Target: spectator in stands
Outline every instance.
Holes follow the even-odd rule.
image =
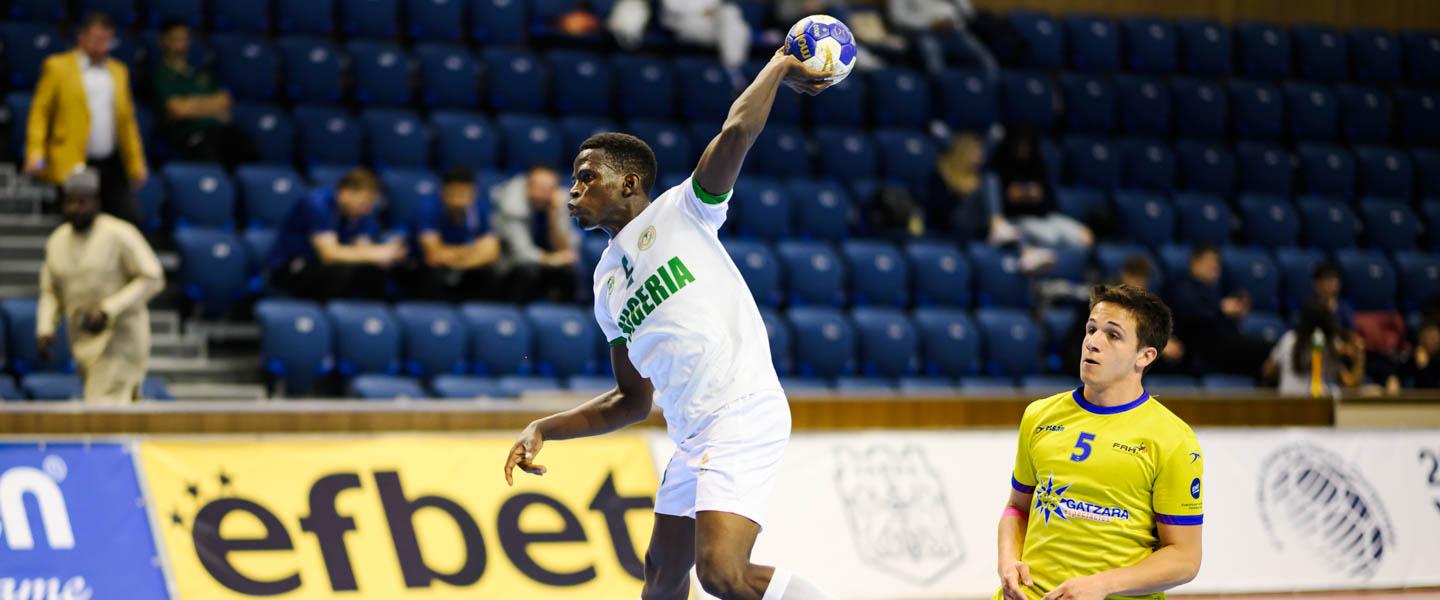
[[[1320,336],[1322,394],[1329,395],[1359,387],[1364,383],[1365,354],[1363,341],[1342,331],[1330,308],[1315,302],[1308,302],[1303,308],[1296,328],[1284,334],[1275,345],[1264,365],[1265,377],[1279,376],[1279,391],[1281,395],[1302,396],[1311,394],[1312,371],[1316,334]]]
[[[1122,264],[1114,283],[1145,290],[1149,290],[1154,268],[1149,259],[1141,255],[1135,255],[1127,258]],[[1178,337],[1173,334],[1159,358],[1150,366],[1149,373],[1189,373],[1190,369],[1185,360],[1185,346]],[[1067,337],[1063,347],[1064,365],[1076,366],[1080,363],[1086,323],[1089,317],[1088,311],[1078,311],[1067,331]]]
[[[661,0],[661,23],[682,42],[704,46],[714,46],[718,49],[720,62],[727,71],[734,85],[739,88],[744,80],[740,68],[749,56],[752,32],[740,9],[734,2],[727,0]]]
[[[45,60],[33,98],[27,131],[25,173],[59,186],[81,166],[88,165],[97,169],[100,180],[100,206],[103,211],[137,225],[140,221],[139,207],[130,192],[143,186],[149,175],[137,123],[127,67],[118,60],[110,60],[109,52],[116,35],[111,19],[101,13],[90,13],[77,26],[76,50],[50,56]]]
[[[1054,262],[1053,254],[1043,250],[1061,247],[1090,248],[1095,237],[1087,226],[1059,211],[1040,146],[1039,134],[1034,128],[1022,127],[1009,132],[996,148],[991,158],[990,169],[999,180],[1001,219],[992,220],[990,231],[990,243],[1004,246],[1018,241],[1022,242],[1021,267],[1026,272],[1037,271]]]
[[[909,35],[915,42],[923,63],[929,72],[937,73],[945,69],[947,55],[964,57],[971,62],[963,66],[981,68],[992,77],[998,72],[996,61],[986,47],[968,31],[967,24],[976,14],[970,0],[888,0],[889,18],[896,28]]]
[[[523,301],[541,298],[563,302],[573,302],[578,258],[579,236],[568,213],[566,195],[560,187],[557,171],[547,166],[536,166],[498,186],[494,193],[494,227],[502,243],[508,268],[509,285],[517,299]]]
[[[959,132],[952,136],[948,148],[937,157],[935,174],[932,178],[926,201],[925,220],[927,228],[951,233],[961,241],[984,240],[996,220],[1003,221],[998,207],[999,199],[998,182],[983,171],[985,160],[984,142],[974,133]]]
[[[1312,275],[1313,291],[1311,301],[1330,308],[1335,315],[1342,330],[1349,331],[1354,330],[1354,321],[1355,311],[1347,301],[1341,297],[1341,274],[1339,268],[1332,263],[1327,262],[1317,265]]]
[[[37,308],[36,335],[41,353],[48,354],[55,341],[56,329],[62,317],[67,321],[71,351],[83,382],[85,402],[99,404],[124,404],[138,400],[148,361],[150,325],[146,302],[163,288],[163,272],[157,257],[133,224],[99,212],[100,176],[95,168],[84,168],[66,179],[62,189],[61,209],[64,221],[46,241],[45,260],[40,276],[41,293]]]
[[[494,299],[502,292],[496,274],[496,263],[500,256],[500,241],[490,230],[489,204],[478,197],[474,172],[464,168],[452,168],[443,175],[440,196],[425,198],[415,224],[415,240],[422,263],[419,269],[418,291],[424,298],[454,302],[473,299]]]
[[[171,21],[162,28],[161,44],[164,54],[154,73],[153,82],[155,98],[164,115],[162,130],[168,143],[184,161],[224,162],[231,169],[238,163],[254,160],[256,154],[252,144],[237,128],[230,126],[232,101],[228,92],[219,86],[214,74],[190,64],[188,58],[191,41],[191,29],[182,21]]]
[[[573,9],[557,17],[555,25],[560,33],[567,36],[582,38],[597,33],[601,27],[600,21],[591,7],[589,2],[580,2]]]
[[[296,296],[319,300],[334,298],[360,298],[379,299],[386,297],[387,271],[406,256],[408,249],[401,238],[382,239],[382,230],[374,211],[381,189],[375,175],[365,169],[357,168],[344,175],[335,188],[319,188],[292,208],[280,228],[269,259],[269,282],[271,286]]]
[[[1239,323],[1251,309],[1251,300],[1244,293],[1223,297],[1220,287],[1221,267],[1218,248],[1208,245],[1199,245],[1192,250],[1189,261],[1189,273],[1173,283],[1170,289],[1170,301],[1175,317],[1175,332],[1188,343],[1194,366],[1200,373],[1221,372],[1252,376],[1258,375],[1271,346],[1263,339],[1242,334],[1239,329]]]
[[[1425,389],[1440,388],[1440,350],[1440,322],[1428,321],[1421,325],[1417,337],[1417,343],[1405,365],[1401,367],[1398,377],[1403,380],[1406,387]]]

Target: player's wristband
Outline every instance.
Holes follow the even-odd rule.
[[[703,189],[696,179],[692,178],[692,185],[695,195],[704,203],[713,205],[723,203],[729,200],[733,193],[733,189],[724,193],[719,195],[711,194]]]
[[[1007,505],[1002,514],[1002,518],[1013,515],[1022,520],[1028,520],[1028,512],[1023,511],[1016,507]]]

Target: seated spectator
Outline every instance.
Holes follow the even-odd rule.
[[[1143,256],[1137,255],[1128,258],[1123,262],[1114,283],[1148,290],[1154,268],[1148,259]],[[1078,368],[1080,362],[1085,333],[1085,326],[1089,318],[1088,311],[1076,311],[1075,318],[1067,330],[1067,335],[1062,352],[1063,360],[1067,370],[1072,367]],[[1152,363],[1147,373],[1190,373],[1191,371],[1185,361],[1185,346],[1177,336],[1173,335],[1158,359]]]
[[[1220,287],[1221,265],[1218,251],[1214,246],[1200,245],[1192,250],[1189,261],[1189,273],[1171,284],[1170,291],[1176,334],[1187,342],[1193,367],[1201,373],[1221,372],[1252,376],[1258,374],[1271,345],[1263,339],[1242,334],[1239,329],[1239,323],[1251,309],[1251,301],[1244,293],[1223,298]]]
[[[1059,211],[1039,143],[1039,134],[1032,128],[1020,128],[1008,133],[991,156],[990,169],[999,181],[1001,218],[992,220],[990,228],[990,242],[999,246],[1018,241],[1022,244],[1021,269],[1030,274],[1054,263],[1053,253],[1042,251],[1059,247],[1090,248],[1095,238],[1087,226]]]
[[[937,157],[935,175],[931,177],[929,193],[926,200],[925,221],[927,228],[951,233],[961,241],[985,240],[995,220],[1003,220],[998,209],[999,201],[998,182],[982,170],[985,163],[985,149],[983,141],[973,133],[961,132],[953,136],[947,149]]]
[[[509,286],[517,300],[546,299],[559,302],[571,302],[575,299],[576,263],[578,259],[579,235],[569,216],[565,192],[560,188],[557,171],[545,166],[536,166],[500,185],[494,190],[494,228],[503,246],[504,260],[508,268]]]
[[[1284,334],[1275,345],[1264,365],[1265,377],[1279,376],[1279,394],[1289,396],[1306,396],[1312,394],[1312,367],[1316,350],[1321,353],[1321,395],[1334,395],[1343,390],[1354,390],[1364,383],[1365,359],[1364,342],[1343,332],[1329,308],[1311,301],[1303,308],[1296,328]]]
[[[740,72],[741,67],[750,54],[752,32],[739,7],[732,2],[724,0],[661,0],[661,24],[674,33],[680,41],[691,44],[716,47],[719,53],[719,60],[730,76],[735,87],[740,88],[745,81]]]
[[[1332,263],[1325,262],[1317,266],[1312,277],[1313,287],[1313,293],[1311,301],[1330,308],[1336,317],[1342,330],[1349,331],[1354,330],[1354,321],[1355,311],[1347,301],[1341,297],[1341,274],[1339,268]]]
[[[589,2],[581,2],[574,8],[558,17],[555,24],[557,28],[562,35],[579,38],[586,37],[598,33],[601,27],[600,21],[593,10]]]
[[[1398,377],[1406,387],[1424,389],[1440,388],[1440,361],[1435,360],[1440,357],[1440,323],[1428,321],[1421,325],[1417,337],[1417,343],[1407,362],[1399,370]],[[1392,390],[1399,385],[1391,385]]]
[[[357,168],[344,175],[335,188],[319,188],[294,206],[279,229],[269,260],[269,283],[272,287],[298,297],[320,300],[335,298],[383,299],[386,295],[388,270],[406,257],[407,249],[401,238],[382,240],[382,230],[374,211],[381,188],[374,174],[364,168]]]
[[[230,95],[221,87],[213,74],[188,63],[191,40],[189,27],[179,20],[166,23],[162,31],[161,44],[164,54],[155,70],[153,81],[155,100],[163,109],[162,131],[165,138],[181,159],[190,161],[221,162],[232,168],[236,164],[255,160],[257,156],[254,146],[237,128],[230,126],[232,102]]]
[[[496,264],[500,256],[500,241],[490,230],[489,202],[478,197],[474,173],[465,168],[452,168],[443,175],[440,195],[425,198],[414,226],[414,236],[420,261],[415,284],[420,296],[428,299],[455,302],[477,299],[498,299],[502,294],[496,272]]]
[[[896,28],[909,35],[915,42],[923,63],[929,72],[938,73],[946,68],[946,57],[962,57],[969,62],[962,64],[957,62],[956,66],[978,67],[993,77],[999,71],[995,60],[985,45],[968,32],[967,24],[975,15],[975,10],[969,0],[888,0],[889,15]]]

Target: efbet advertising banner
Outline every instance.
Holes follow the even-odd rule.
[[[146,504],[135,473],[129,445],[115,443],[99,444],[0,444],[0,599],[53,600],[82,600],[114,598],[159,599],[168,597],[165,580],[146,511]]]
[[[166,547],[179,599],[217,600],[240,598],[422,598],[553,599],[634,598],[643,586],[643,554],[652,527],[652,499],[657,483],[643,436],[619,436],[546,444],[538,461],[550,470],[541,478],[516,471],[516,487],[506,487],[501,469],[514,438],[482,438],[400,436],[352,439],[272,438],[229,441],[159,441],[142,443],[139,455],[155,506],[159,536]]]

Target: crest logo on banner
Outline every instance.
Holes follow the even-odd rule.
[[[1312,444],[1298,443],[1282,447],[1271,453],[1262,463],[1258,491],[1258,510],[1271,541],[1279,551],[1311,557],[1319,567],[1357,579],[1370,579],[1380,567],[1389,547],[1394,547],[1395,534],[1379,495],[1371,484],[1342,457]]]
[[[836,484],[855,549],[867,564],[886,574],[894,575],[924,586],[965,561],[965,548],[957,521],[952,514],[943,484],[928,458],[925,447],[917,444],[898,447],[883,445],[836,447]]]

